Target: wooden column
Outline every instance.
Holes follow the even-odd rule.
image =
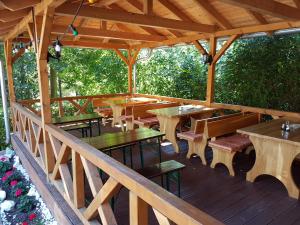
[[[214,100],[214,88],[215,70],[216,62],[212,62],[210,66],[209,64],[208,70],[207,87],[206,101],[209,106]],[[216,54],[216,39],[215,37],[211,37],[210,40],[210,54],[214,59],[214,57]]]
[[[130,225],[148,225],[148,204],[138,197],[137,195],[130,191],[129,193],[130,215]]]
[[[5,49],[5,53],[6,63],[7,73],[8,87],[9,93],[10,105],[12,105],[12,103],[16,101],[14,86],[13,75],[13,70],[12,53],[12,42],[11,40],[7,40],[4,45]]]
[[[49,87],[48,72],[47,55],[48,51],[48,47],[50,43],[50,38],[51,30],[54,14],[54,8],[49,8],[49,7],[45,9],[42,23],[41,30],[36,30],[36,32],[41,34],[39,43],[35,40],[38,46],[37,53],[37,63],[38,75],[40,98],[41,108],[41,112],[43,127],[43,134],[45,154],[45,169],[48,174],[53,170],[55,162],[53,151],[51,146],[48,134],[45,129],[45,124],[51,123],[52,119],[50,103]]]
[[[131,93],[132,95],[133,89],[133,84],[132,86],[133,76],[132,77],[133,69],[133,64],[129,63],[128,66],[128,93]]]

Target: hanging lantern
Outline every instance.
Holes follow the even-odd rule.
[[[96,3],[97,0],[88,0],[89,3],[92,4]]]
[[[210,66],[213,60],[212,56],[208,54],[204,54],[202,58],[202,60],[204,64],[209,64]]]
[[[55,52],[56,57],[58,60],[61,56],[61,49],[62,45],[58,38],[57,38],[53,45]]]

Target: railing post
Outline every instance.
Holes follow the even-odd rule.
[[[48,134],[44,126],[52,122],[52,117],[51,112],[49,91],[48,68],[47,57],[48,51],[48,47],[50,43],[51,30],[54,14],[54,8],[49,7],[45,9],[42,23],[41,30],[36,30],[37,33],[40,32],[40,40],[38,45],[37,54],[37,60],[39,88],[40,95],[41,111],[44,142],[46,171],[49,174],[54,169],[55,160],[51,144],[49,138]],[[38,43],[38,41],[36,38],[35,42]]]
[[[129,193],[130,209],[129,207],[130,215],[130,225],[148,225],[148,204],[131,191]]]

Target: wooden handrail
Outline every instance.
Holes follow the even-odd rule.
[[[125,187],[129,190],[130,196],[130,201],[135,201],[153,208],[158,220],[170,220],[178,224],[221,224],[220,222],[205,213],[165,190],[156,184],[98,150],[70,134],[51,124],[46,124],[45,129],[49,135],[56,158],[56,163],[53,174],[48,174],[53,183],[58,186],[60,190],[67,190],[67,193],[62,193],[76,213],[79,214],[84,223],[93,218],[94,212],[101,209],[106,203],[105,207],[109,207],[108,201],[121,186]],[[100,184],[101,189],[94,193],[94,199],[88,208],[84,208],[81,204],[80,198],[82,187],[78,181],[84,169],[87,174],[91,173],[93,166],[102,170],[110,176],[108,181],[104,185]],[[29,143],[24,146],[31,148],[32,144],[29,136],[25,138],[22,134],[31,135],[30,123],[33,122],[41,127],[41,118],[36,115],[17,103],[13,104],[13,113],[20,115],[18,118],[22,117],[28,124],[28,126],[19,125],[23,122],[17,119],[16,123],[20,123],[15,132],[21,141]],[[79,174],[75,173],[73,177],[76,177],[76,181],[72,181],[70,175],[66,169],[66,162],[72,152],[72,167],[73,173],[77,170]],[[108,208],[105,212],[100,214],[103,224],[109,224],[109,219],[106,215]],[[91,183],[93,184],[101,182],[94,173],[95,176],[90,176],[89,179],[98,179]],[[103,199],[95,198],[99,193],[107,197]],[[136,213],[147,213],[147,210],[141,212],[138,208]],[[130,213],[136,209],[130,208]],[[131,208],[137,204],[130,204]],[[80,206],[80,210],[77,210],[77,206]],[[27,149],[32,153],[32,149]],[[135,221],[135,217],[130,216]],[[111,223],[115,224],[114,219]]]

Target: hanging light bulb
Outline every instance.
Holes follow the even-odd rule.
[[[69,24],[69,27],[72,32],[73,36],[78,36],[79,33],[78,32],[76,28],[71,24],[70,26]]]
[[[91,4],[94,4],[97,0],[89,0],[87,1]]]

